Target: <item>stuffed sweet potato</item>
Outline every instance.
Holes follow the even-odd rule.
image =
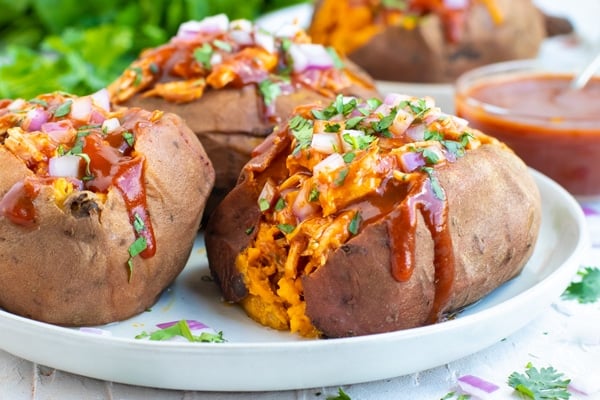
[[[466,120],[443,114],[429,98],[420,99],[391,94],[382,101],[339,96],[330,106],[302,106],[257,149],[254,157],[243,169],[238,184],[213,213],[206,228],[205,238],[210,268],[227,301],[240,303],[250,317],[269,327],[296,332],[309,337],[341,337],[386,332],[430,324],[479,299],[521,272],[534,249],[540,226],[541,211],[539,192],[523,161],[499,141],[467,126]]]
[[[543,40],[547,35],[544,16],[531,0],[467,0],[463,1],[413,0],[398,2],[387,2],[376,0],[323,0],[317,3],[309,32],[315,42],[334,47],[362,67],[375,79],[393,81],[438,83],[451,82],[462,73],[477,66],[502,61],[535,57]]]
[[[172,282],[185,265],[196,236],[205,203],[214,182],[214,170],[200,142],[178,116],[162,112],[123,108],[110,111],[107,94],[105,90],[90,96],[78,97],[57,93],[41,95],[31,100],[0,100],[0,286],[0,307],[15,314],[50,323],[70,326],[103,324],[128,318],[151,307],[163,289]]]
[[[297,105],[319,100],[328,101],[340,93],[370,97],[376,94],[371,78],[349,61],[340,59],[334,50],[312,43],[304,31],[296,26],[286,26],[276,33],[266,32],[246,20],[229,21],[225,15],[218,15],[201,20],[184,23],[176,36],[164,45],[146,51],[116,80],[108,87],[112,101],[118,104],[170,111],[181,116],[201,140],[216,170],[216,181],[207,212],[235,185],[242,167],[250,158],[250,153]]]

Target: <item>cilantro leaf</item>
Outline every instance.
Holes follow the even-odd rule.
[[[427,173],[429,177],[431,184],[432,189],[436,198],[440,200],[444,200],[445,198],[445,194],[437,178],[434,173],[434,169],[431,167],[423,167],[420,169]]]
[[[259,90],[263,99],[264,103],[268,106],[272,104],[281,93],[281,89],[279,85],[275,83],[268,79],[265,79],[259,83]]]
[[[291,119],[288,124],[289,128],[292,132],[297,141],[297,145],[293,151],[293,154],[297,154],[300,150],[309,147],[312,141],[313,130],[313,126],[312,121],[304,118],[299,115],[297,115]]]
[[[207,332],[203,332],[199,335],[193,335],[187,321],[185,320],[181,320],[173,325],[150,333],[144,332],[134,337],[137,339],[142,339],[147,338],[154,341],[165,341],[177,336],[181,336],[192,342],[206,342],[221,343],[225,342],[222,331],[216,334]]]
[[[530,362],[526,366],[525,374],[514,372],[508,377],[508,384],[527,398],[534,400],[564,400],[569,399],[571,395],[567,389],[570,379],[565,378],[564,374],[558,372],[552,367],[537,369]]]
[[[590,267],[588,266],[576,273],[582,278],[577,282],[571,282],[570,284],[562,295],[562,299],[573,300],[577,300],[580,304],[597,302],[600,298],[600,269],[596,267]]]
[[[328,400],[351,400],[350,396],[345,393],[340,387],[338,390],[338,395],[336,396],[329,396],[325,399]]]
[[[277,227],[280,231],[286,234],[288,234],[294,231],[295,227],[294,225],[288,224],[278,224]]]
[[[359,230],[362,219],[360,212],[356,212],[353,217],[348,227],[348,231],[353,235],[357,235]]]
[[[201,47],[196,48],[193,53],[194,58],[198,62],[206,69],[211,69],[210,59],[211,59],[213,52],[212,46],[208,43],[204,43]]]

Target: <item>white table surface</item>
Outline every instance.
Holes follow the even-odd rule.
[[[514,371],[523,372],[525,366],[530,360],[537,366],[551,365],[571,378],[573,387],[584,389],[589,395],[575,394],[570,399],[577,400],[600,399],[600,304],[582,305],[575,302],[558,299],[550,306],[541,312],[539,317],[514,334],[478,353],[433,369],[397,378],[340,387],[354,400],[403,399],[419,399],[436,400],[457,389],[457,377],[468,374],[476,375],[500,386],[494,399],[518,399],[506,382],[509,375]],[[0,400],[69,400],[82,399],[135,400],[139,399],[190,400],[194,399],[235,400],[322,400],[337,394],[339,387],[316,388],[281,392],[261,392],[241,393],[219,392],[198,392],[154,389],[107,382],[68,373],[24,360],[0,350]],[[561,12],[566,11],[578,19],[578,30],[589,38],[596,39],[600,36],[600,26],[596,17],[600,9],[600,0],[578,0],[572,3],[561,0],[535,0],[541,5]],[[600,267],[600,203],[583,204],[587,208],[591,245],[584,260],[584,265]]]

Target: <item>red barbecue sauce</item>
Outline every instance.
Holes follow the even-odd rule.
[[[134,221],[139,218],[143,223],[143,228],[135,231],[136,237],[144,237],[147,247],[140,255],[144,258],[152,257],[156,251],[156,242],[152,226],[147,209],[146,194],[144,183],[144,157],[139,155],[131,156],[131,149],[122,136],[122,130],[118,130],[109,135],[101,136],[99,132],[92,132],[83,138],[82,152],[89,156],[89,170],[85,171],[92,179],[84,179],[83,185],[85,189],[100,193],[106,193],[112,187],[117,188],[122,195],[127,208],[131,224],[135,227]],[[36,176],[17,183],[11,189],[0,201],[0,213],[17,225],[32,227],[36,225],[36,213],[34,201],[38,194],[41,186],[51,184],[53,178]]]

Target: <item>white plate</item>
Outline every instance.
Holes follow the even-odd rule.
[[[208,275],[207,261],[200,237],[187,266],[171,288],[166,291],[152,310],[126,321],[101,327],[113,335],[103,336],[34,321],[0,310],[0,347],[12,354],[37,363],[62,370],[104,380],[144,386],[186,390],[237,391],[282,390],[350,384],[399,376],[435,367],[479,351],[499,341],[525,325],[561,294],[578,268],[581,255],[587,248],[587,237],[584,217],[580,206],[566,191],[544,176],[533,171],[543,199],[543,217],[540,237],[532,257],[521,275],[499,288],[481,301],[459,314],[456,319],[434,325],[390,333],[343,339],[309,340],[262,327],[248,318],[239,307],[222,303],[214,283],[202,278]],[[155,324],[179,319],[192,319],[202,321],[218,331],[223,331],[226,343],[159,342],[133,339],[140,332],[156,330]]]

